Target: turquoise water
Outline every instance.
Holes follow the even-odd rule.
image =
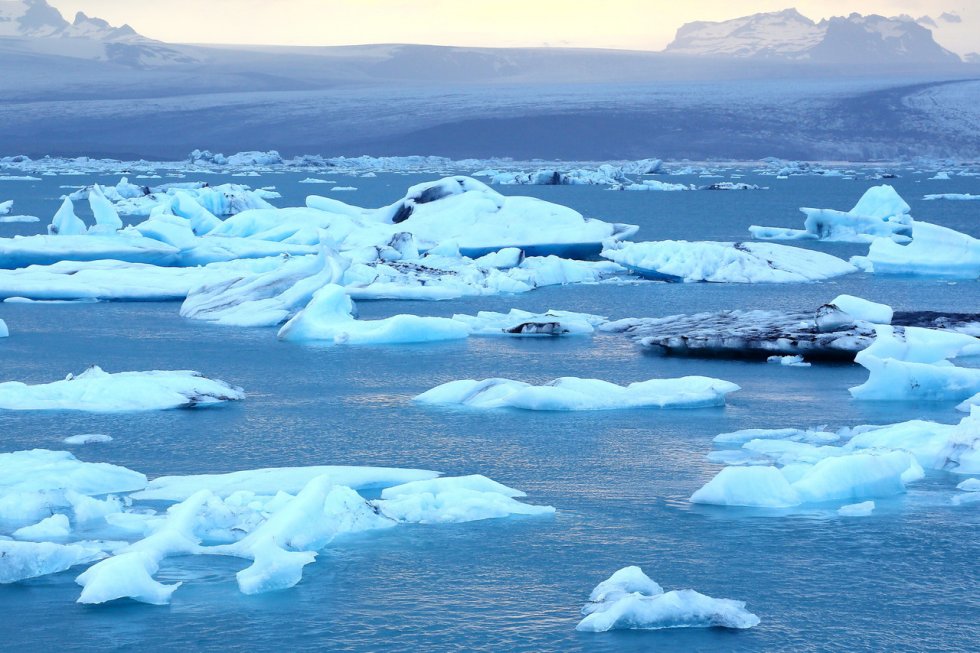
[[[921,418],[951,423],[961,418],[950,403],[854,402],[846,391],[867,376],[858,365],[823,364],[800,369],[753,362],[672,358],[646,354],[618,335],[560,339],[477,339],[439,344],[378,347],[314,347],[278,342],[272,329],[227,328],[183,320],[175,304],[0,305],[13,336],[0,342],[1,380],[50,381],[97,363],[108,370],[194,369],[245,387],[248,400],[216,409],[119,416],[0,413],[0,449],[61,448],[64,436],[90,432],[112,434],[113,442],[72,449],[84,460],[113,462],[156,476],[286,465],[359,464],[430,468],[453,475],[480,473],[527,492],[529,502],[556,506],[554,517],[514,518],[445,526],[409,526],[334,542],[292,590],[251,597],[239,594],[234,576],[242,561],[207,557],[167,559],[158,578],[186,581],[167,608],[130,603],[84,607],[75,604],[77,570],[0,588],[0,647],[9,650],[231,650],[430,651],[975,650],[980,637],[978,506],[950,506],[955,477],[934,472],[902,497],[880,500],[872,518],[837,519],[833,506],[783,512],[692,506],[686,499],[719,469],[704,460],[714,434],[745,428],[882,423]],[[435,302],[362,302],[358,308],[365,319],[402,312],[435,315],[516,308],[586,311],[616,318],[738,308],[808,309],[846,292],[893,305],[898,310],[980,311],[977,283],[883,278],[857,274],[822,283],[797,285],[643,284],[547,288],[524,295]],[[638,239],[745,239],[749,223],[799,227],[798,205],[848,209],[873,181],[803,177],[786,180],[743,178],[772,188],[759,192],[616,193],[593,187],[503,187],[501,192],[534,195],[572,206],[590,216],[642,225]],[[559,376],[595,377],[621,383],[692,374],[716,376],[742,385],[723,408],[566,413],[472,412],[425,408],[409,403],[413,395],[452,379],[504,376],[538,383]],[[579,608],[594,585],[627,564],[637,564],[667,589],[690,587],[713,596],[744,600],[763,622],[751,631],[684,630],[582,634],[574,631]],[[980,202],[920,202],[926,192],[980,192],[980,180],[924,181],[890,180],[913,207],[913,215],[980,236]],[[33,182],[0,182],[0,199],[15,199],[15,213],[36,213],[46,222],[57,207],[57,185],[91,178],[69,177]],[[429,177],[388,175],[369,180],[316,174],[360,189],[334,196],[356,204],[379,205],[399,198],[407,186]],[[304,174],[227,180],[278,186],[284,206],[331,187],[296,184]],[[844,256],[863,252],[862,245],[812,246]],[[0,225],[0,234],[37,232],[37,225]]]

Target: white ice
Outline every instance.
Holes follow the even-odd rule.
[[[845,505],[838,509],[838,514],[847,517],[859,517],[870,516],[876,507],[875,501],[866,501],[861,503]]]
[[[690,376],[674,379],[654,379],[623,386],[597,379],[563,377],[542,385],[536,385],[508,379],[462,380],[445,383],[415,397],[415,401],[431,405],[460,406],[480,409],[515,408],[530,410],[564,411],[581,410],[601,410],[646,407],[671,408],[689,408],[724,405],[726,395],[740,389],[736,384],[709,377]]]
[[[105,443],[110,442],[114,439],[111,436],[103,434],[81,434],[77,435],[69,436],[63,440],[66,444],[75,445],[81,445],[95,443]]]
[[[852,257],[851,262],[861,268],[874,274],[923,276],[962,279],[980,279],[980,241],[966,234],[944,227],[924,222],[915,221],[912,228],[912,242],[902,245],[885,238],[876,238],[871,244],[868,255],[864,257]]]
[[[806,216],[803,230],[769,227],[751,226],[749,230],[755,238],[775,240],[799,240],[816,239],[828,241],[866,243],[879,236],[898,242],[908,242],[911,236],[913,223],[908,205],[890,185],[880,185],[868,189],[855,206],[848,213],[829,209],[800,208]]]
[[[105,557],[105,553],[98,547],[82,544],[60,544],[48,542],[23,542],[8,540],[0,540],[0,584],[11,583],[65,571],[74,566],[93,562]]]
[[[636,243],[626,242],[609,244],[602,252],[602,256],[620,264],[639,275],[655,279],[691,282],[768,283],[787,283],[824,280],[856,271],[855,267],[834,256],[810,250],[767,243],[744,243],[661,241]]]
[[[93,412],[119,412],[161,410],[173,408],[203,406],[245,398],[243,391],[222,381],[209,379],[193,371],[160,371],[108,373],[97,367],[92,367],[77,376],[70,374],[65,380],[44,384],[31,385],[12,381],[0,384],[0,410],[75,410]]]
[[[796,355],[792,356],[789,355],[785,356],[771,356],[767,358],[767,362],[774,363],[784,366],[799,367],[808,367],[812,366],[809,362],[805,362],[802,356]]]
[[[760,623],[760,618],[745,609],[745,602],[723,599],[716,599],[691,590],[677,590],[666,592],[655,582],[645,575],[639,567],[627,567],[617,572],[594,589],[582,611],[586,615],[575,628],[580,632],[603,632],[618,629],[652,630],[669,628],[712,627],[743,629],[754,627]]]
[[[445,318],[402,315],[376,320],[358,320],[353,316],[354,304],[342,286],[328,284],[316,291],[307,306],[287,322],[279,331],[279,339],[293,341],[310,341],[354,345],[379,344],[416,343],[467,338],[470,330],[460,322]]]

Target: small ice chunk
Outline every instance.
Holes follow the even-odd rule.
[[[861,503],[845,505],[838,509],[838,514],[842,516],[851,517],[861,517],[871,515],[876,506],[875,501],[866,501]]]
[[[745,602],[708,597],[693,590],[679,590],[664,592],[660,586],[649,578],[637,567],[628,567],[621,570],[595,588],[590,596],[590,602],[581,610],[585,616],[575,629],[584,632],[605,632],[615,629],[655,630],[668,628],[715,627],[742,629],[754,627],[760,623],[760,618],[745,609]]]
[[[33,525],[20,528],[13,532],[13,537],[21,540],[42,541],[67,538],[71,532],[69,520],[67,516],[63,514],[54,514]]]
[[[783,366],[802,367],[810,367],[812,363],[805,362],[802,356],[796,355],[788,356],[771,356],[767,358],[767,362],[779,364]]]
[[[969,492],[980,492],[980,479],[976,478],[971,478],[963,481],[956,486],[958,490]]]
[[[81,434],[77,435],[65,437],[64,442],[71,445],[81,445],[95,443],[105,443],[110,442],[114,439],[111,436],[103,434]]]
[[[725,467],[710,481],[691,496],[690,501],[694,503],[731,506],[763,507],[770,508],[786,508],[800,505],[802,499],[780,470],[771,466],[752,466],[748,467]]]

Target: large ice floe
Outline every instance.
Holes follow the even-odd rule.
[[[842,295],[813,311],[803,311],[737,310],[653,318],[629,318],[603,324],[598,328],[603,331],[624,333],[640,345],[668,354],[748,358],[767,358],[771,356],[802,356],[809,360],[853,360],[856,354],[870,346],[876,337],[875,324],[892,322],[896,326],[895,333],[902,333],[905,325],[962,333],[980,333],[980,314],[943,314],[927,312],[893,312],[890,307],[847,295]]]
[[[870,188],[850,211],[845,212],[829,209],[801,208],[806,217],[803,230],[772,227],[751,226],[749,230],[755,238],[773,240],[817,240],[867,243],[878,237],[883,237],[899,242],[908,242],[912,236],[912,219],[909,206],[890,185],[881,185]]]
[[[538,386],[508,379],[465,380],[453,381],[436,387],[416,397],[415,401],[429,405],[462,406],[479,409],[513,408],[548,411],[601,410],[646,407],[671,408],[691,408],[724,405],[726,395],[740,389],[737,384],[708,377],[691,376],[674,379],[654,379],[622,386],[601,380],[564,377]]]
[[[741,243],[670,241],[653,242],[613,242],[603,249],[602,256],[615,262],[643,277],[667,281],[749,283],[791,283],[823,280],[855,272],[857,268],[838,258],[821,252],[767,243]]]
[[[949,228],[915,220],[912,226],[912,240],[907,244],[899,244],[889,239],[877,238],[871,244],[867,256],[851,258],[851,262],[862,269],[876,274],[895,275],[910,275],[975,280],[980,278],[980,240]]]
[[[871,345],[857,354],[855,360],[869,371],[869,378],[864,384],[849,389],[854,398],[866,400],[920,400],[963,401],[980,392],[980,369],[956,366],[948,360],[959,356],[980,356],[980,339],[966,334],[945,331],[907,327],[900,332],[888,325],[876,325],[876,338]]]
[[[323,197],[309,196],[306,208],[251,208],[257,200],[237,201],[245,191],[240,189],[170,188],[166,194],[142,196],[141,201],[153,203],[144,222],[124,229],[116,209],[98,185],[86,192],[98,224],[87,229],[72,211],[70,198],[55,217],[48,236],[31,236],[0,240],[0,264],[8,268],[66,260],[86,261],[107,259],[170,266],[191,266],[243,258],[255,258],[284,254],[315,254],[322,241],[340,252],[357,252],[353,258],[362,259],[369,250],[388,247],[398,234],[411,234],[416,244],[416,255],[438,248],[473,257],[511,247],[520,248],[527,256],[556,254],[579,257],[598,253],[605,240],[627,238],[638,228],[586,218],[570,208],[529,197],[505,197],[475,179],[458,176],[412,186],[401,200],[380,209],[364,209]],[[223,220],[218,216],[240,211]]]
[[[436,471],[391,468],[331,466],[260,469],[218,474],[162,477],[148,482],[144,475],[121,467],[80,461],[67,452],[37,450],[0,454],[0,533],[10,532],[14,537],[34,536],[38,541],[0,539],[0,583],[17,582],[95,562],[75,579],[82,588],[78,603],[104,603],[124,598],[152,604],[167,604],[181,583],[165,584],[153,578],[165,557],[214,554],[247,560],[237,577],[239,589],[248,595],[291,587],[302,579],[303,567],[314,562],[318,551],[348,534],[391,528],[403,523],[456,523],[518,515],[548,515],[555,509],[519,501],[525,494],[480,475],[440,478]],[[380,498],[367,500],[357,490],[382,490]]]
[[[863,426],[831,432],[823,429],[754,429],[718,435],[715,439],[716,444],[734,448],[711,452],[708,460],[728,465],[690,498],[693,503],[768,508],[791,508],[807,504],[852,504],[857,501],[903,494],[907,485],[923,478],[925,469],[945,471],[956,474],[975,474],[980,468],[980,407],[975,407],[958,425],[916,420],[884,426]]]
[[[646,575],[639,567],[633,566],[621,569],[594,588],[582,610],[584,617],[576,627],[579,632],[603,632],[620,629],[649,630],[672,628],[713,627],[736,629],[750,628],[760,624],[760,619],[746,609],[744,602],[726,599],[716,599],[692,590],[676,590],[665,592],[661,586]]]
[[[0,383],[0,410],[73,410],[93,412],[119,412],[144,411],[205,406],[245,398],[242,390],[223,381],[209,379],[194,371],[158,371],[107,373],[96,365],[77,375],[69,374],[64,380],[43,384],[32,385],[14,381]]]

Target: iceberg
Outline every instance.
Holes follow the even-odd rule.
[[[864,257],[852,257],[851,262],[866,271],[886,275],[909,275],[974,280],[980,278],[980,240],[952,229],[928,223],[915,221],[912,228],[912,241],[904,246],[888,239],[876,238],[871,244],[868,255]]]
[[[74,566],[90,563],[104,558],[106,554],[100,548],[82,544],[61,544],[46,542],[23,542],[8,540],[0,540],[0,584],[12,583],[64,571]]]
[[[965,201],[980,200],[980,194],[958,193],[944,193],[942,194],[927,194],[922,198],[927,201],[942,200]]]
[[[0,338],[4,338],[9,337],[9,330],[5,322],[0,318]]]
[[[723,445],[735,445],[741,448],[711,453],[708,459],[729,464],[690,498],[693,503],[768,508],[789,508],[802,505],[885,497],[903,493],[907,485],[924,478],[924,468],[965,475],[980,473],[980,407],[974,407],[970,415],[953,425],[917,420],[882,426],[862,426],[829,433],[820,430],[778,429],[768,430],[752,429],[718,436],[714,442]]]
[[[0,383],[0,410],[75,410],[93,412],[121,412],[159,410],[205,406],[227,401],[244,399],[244,391],[222,381],[209,379],[194,371],[160,371],[108,373],[95,366],[76,376],[69,374],[65,380],[46,384],[30,385],[18,382]]]
[[[840,295],[833,303],[823,305],[815,311],[805,311],[737,310],[653,318],[629,318],[602,324],[598,327],[601,331],[625,334],[638,344],[667,354],[713,356],[740,358],[767,358],[771,356],[802,356],[809,360],[833,360],[852,361],[858,352],[868,348],[876,338],[875,321],[888,317],[890,307]],[[896,334],[904,334],[905,329],[914,326],[934,333],[940,331],[954,335],[976,333],[980,327],[980,314],[946,314],[927,312],[897,312],[892,317]],[[838,306],[837,301],[858,313],[861,317],[852,315]]]
[[[621,242],[607,244],[601,255],[641,276],[665,281],[743,283],[791,283],[823,280],[855,272],[857,268],[834,256],[810,250],[765,243],[743,243],[661,241],[657,242]]]
[[[726,395],[740,389],[736,384],[708,377],[690,376],[674,379],[656,379],[633,383],[625,387],[601,380],[564,377],[539,386],[509,379],[461,380],[443,384],[415,397],[415,401],[429,405],[462,406],[481,409],[512,408],[553,411],[600,410],[646,407],[671,408],[692,408],[724,405]]]
[[[14,203],[13,200],[8,200],[6,201],[0,201],[0,216],[5,216],[10,214]]]
[[[482,311],[474,315],[455,314],[452,319],[466,325],[471,335],[539,336],[592,335],[596,328],[607,321],[604,317],[588,314],[551,310],[538,314],[513,308],[509,313],[499,313]]]
[[[716,599],[691,590],[677,590],[666,592],[655,582],[645,575],[639,567],[628,567],[618,571],[594,589],[582,611],[585,616],[576,627],[577,631],[598,633],[616,629],[652,630],[669,628],[712,627],[743,629],[754,627],[760,623],[760,618],[745,609],[745,602],[723,599]]]
[[[809,362],[805,362],[802,356],[771,356],[767,358],[767,362],[778,364],[782,366],[799,367],[808,367],[812,366]]]
[[[829,209],[800,208],[806,216],[803,230],[772,227],[750,226],[749,230],[753,237],[766,240],[822,240],[826,241],[867,243],[881,237],[897,242],[908,242],[912,237],[912,220],[909,206],[890,185],[880,185],[868,189],[853,208],[848,213]]]
[[[964,334],[907,327],[900,336],[890,325],[877,325],[877,338],[869,347],[857,354],[855,360],[869,371],[869,379],[864,383],[850,389],[851,396],[861,400],[910,400],[963,401],[980,392],[980,369],[954,366],[948,359],[963,355],[980,355],[980,339]]]
[[[69,521],[67,516],[63,514],[55,514],[45,518],[35,524],[19,528],[12,533],[13,537],[20,540],[42,541],[54,539],[60,539],[67,538],[70,534],[71,530]]]
[[[371,344],[417,343],[466,338],[470,333],[465,325],[452,319],[409,315],[399,315],[379,320],[358,320],[353,316],[354,305],[344,288],[335,284],[327,284],[314,293],[309,303],[280,329],[278,336],[281,340],[298,341],[311,341],[358,345]]]
[[[111,234],[123,228],[123,224],[119,216],[111,202],[106,198],[100,186],[96,184],[89,193],[88,198],[91,210],[97,224],[89,230],[94,233],[100,233]]]
[[[382,515],[401,523],[458,523],[517,515],[534,515],[551,514],[556,511],[553,507],[526,504],[515,500],[526,496],[523,492],[510,488],[481,475],[416,481],[384,489],[379,500],[373,502]]]
[[[69,436],[63,439],[66,444],[75,445],[81,445],[95,443],[105,443],[110,442],[114,439],[111,436],[103,434],[78,434],[80,435]]]

